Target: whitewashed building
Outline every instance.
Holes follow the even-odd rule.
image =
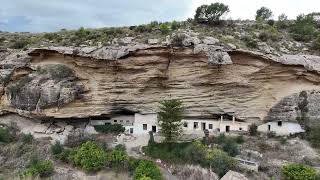
[[[268,122],[259,126],[258,127],[258,131],[267,133],[268,132],[274,132],[278,135],[287,135],[299,133],[305,132],[304,128],[303,130],[299,123],[295,122],[283,121],[271,121],[273,122]]]
[[[159,127],[156,113],[146,114],[135,113],[134,115],[115,115],[109,118],[107,117],[94,118],[90,119],[90,124],[94,126],[96,125],[117,124],[122,124],[126,129],[126,133],[138,135],[147,134],[151,131],[157,134],[160,130],[160,127]],[[210,132],[235,132],[248,131],[249,123],[240,121],[235,118],[231,116],[221,115],[220,118],[206,119],[190,118],[192,119],[182,119],[182,128],[185,134],[197,134],[201,133],[201,135],[206,128]]]

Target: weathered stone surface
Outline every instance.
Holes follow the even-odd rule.
[[[264,120],[271,108],[275,106],[284,98],[302,91],[319,90],[320,77],[318,72],[320,68],[320,62],[317,56],[304,56],[301,61],[295,56],[286,55],[281,57],[243,50],[227,50],[222,47],[197,43],[194,48],[182,47],[139,45],[85,48],[52,48],[36,49],[29,53],[31,57],[23,67],[29,69],[22,72],[15,68],[10,76],[10,83],[4,86],[4,94],[2,94],[0,107],[2,111],[14,112],[29,116],[43,116],[61,118],[81,118],[111,114],[122,109],[143,113],[149,113],[156,112],[159,101],[165,98],[178,98],[182,100],[186,108],[185,116],[193,116],[212,117],[216,114],[228,113],[249,121]],[[56,75],[52,75],[50,70],[46,73],[39,73],[47,69],[57,69],[56,65],[68,68],[62,72],[72,71],[62,78]],[[317,96],[309,97],[316,100]],[[288,114],[282,117],[287,118]]]
[[[159,39],[148,39],[148,44],[152,45],[157,44],[159,43]]]
[[[220,42],[219,40],[213,37],[209,37],[207,36],[203,38],[202,41],[204,44],[210,45],[214,45]]]

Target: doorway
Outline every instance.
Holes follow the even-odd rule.
[[[230,132],[230,126],[226,126],[226,132]]]
[[[205,130],[206,128],[206,123],[201,123],[202,130]]]
[[[130,134],[133,134],[133,128],[130,128]]]
[[[268,131],[271,131],[271,125],[268,125]]]
[[[152,126],[152,132],[155,133],[156,133],[156,126]]]

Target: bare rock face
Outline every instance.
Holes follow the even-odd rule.
[[[280,57],[242,50],[229,50],[219,46],[198,43],[190,47],[177,47],[141,44],[124,46],[75,48],[71,47],[53,47],[30,50],[23,56],[18,57],[8,53],[0,60],[1,70],[1,84],[3,88],[0,107],[1,111],[18,113],[22,115],[61,118],[84,118],[93,116],[110,115],[120,110],[144,113],[152,113],[157,111],[158,102],[163,99],[172,98],[177,98],[182,100],[186,108],[185,115],[192,117],[203,117],[212,118],[218,114],[230,114],[247,121],[255,121],[278,116],[281,112],[281,119],[289,119],[292,113],[285,113],[289,107],[284,106],[288,103],[291,109],[296,106],[295,99],[285,99],[303,91],[320,91],[319,82],[320,84],[320,62],[316,56],[303,56],[300,61],[297,56],[284,56]],[[307,98],[311,102],[316,102],[319,96],[315,94]],[[315,108],[313,116],[318,116],[318,112]],[[311,109],[317,105],[312,105]]]
[[[40,110],[51,106],[58,107],[63,104],[71,102],[77,98],[83,91],[83,88],[81,84],[77,84],[76,80],[77,80],[72,70],[65,65],[61,64],[46,64],[48,65],[39,66],[36,70],[31,72],[17,81],[9,84],[6,88],[6,96],[9,103],[15,108],[21,110],[31,111]]]

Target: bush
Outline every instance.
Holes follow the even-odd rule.
[[[289,27],[289,23],[288,18],[285,14],[282,14],[278,16],[278,21],[276,23],[276,27],[279,29],[284,29]]]
[[[98,170],[104,166],[106,162],[107,158],[107,155],[103,148],[95,143],[90,141],[88,141],[77,148],[70,152],[69,158],[72,162],[74,165],[78,166],[87,171],[94,171]]]
[[[314,147],[320,147],[320,125],[316,125],[318,126],[311,127],[307,134],[307,138]]]
[[[30,43],[29,40],[25,39],[20,39],[16,40],[12,45],[11,48],[16,49],[23,49],[24,48]]]
[[[245,43],[247,47],[252,48],[257,48],[258,46],[258,44],[256,40],[255,40],[250,36],[244,36],[242,39]]]
[[[168,34],[170,30],[169,26],[166,24],[164,23],[160,25],[160,30],[162,34]]]
[[[108,124],[104,125],[98,125],[94,126],[94,127],[97,132],[104,133],[112,133],[116,134],[123,133],[125,131],[125,127],[124,129],[123,125],[119,124]]]
[[[213,171],[219,175],[221,177],[224,175],[230,170],[236,167],[236,162],[233,158],[229,156],[224,152],[218,149],[214,149],[208,152],[208,162],[213,169]]]
[[[318,50],[320,50],[320,33],[319,33],[316,38],[313,42],[312,47],[313,45],[313,49]]]
[[[56,158],[62,161],[62,162],[69,163],[70,161],[70,155],[72,151],[69,149],[64,149],[61,153],[56,155]]]
[[[22,137],[22,142],[27,143],[31,143],[33,140],[33,135],[29,133],[27,134],[23,134]]]
[[[7,143],[11,142],[13,139],[13,138],[8,129],[6,128],[0,128],[0,142]]]
[[[122,149],[114,149],[108,156],[108,160],[109,166],[118,170],[121,168],[127,167],[126,166],[128,162],[128,156],[124,150]]]
[[[154,162],[146,160],[141,160],[139,163],[139,164],[135,171],[134,179],[136,180],[140,180],[142,178],[149,178],[153,180],[162,180],[162,175],[160,169],[156,166]]]
[[[249,127],[249,132],[250,136],[254,136],[258,135],[258,126],[255,124],[251,124]]]
[[[315,24],[316,24],[314,19],[313,16],[305,15],[299,15],[296,20],[294,25],[291,30],[293,38],[298,41],[310,42],[309,41],[314,38],[315,32]]]
[[[235,156],[239,154],[239,150],[238,145],[235,138],[225,136],[224,134],[220,134],[219,136],[215,138],[214,143],[218,144],[221,148],[221,149],[227,153],[231,156]]]
[[[56,141],[54,145],[51,146],[51,150],[53,155],[56,155],[61,154],[64,150],[63,145],[60,145],[62,144],[58,141]]]
[[[270,27],[265,29],[267,30],[262,31],[259,35],[259,39],[266,42],[266,41],[270,40],[273,41],[277,41],[279,39],[279,35],[278,31],[274,28],[269,26]]]
[[[300,164],[291,164],[284,166],[282,169],[282,173],[286,180],[315,180],[316,176],[316,171],[312,168],[311,167]]]
[[[34,177],[39,175],[40,177],[44,177],[49,175],[53,173],[54,169],[53,164],[52,162],[48,160],[43,160],[45,161],[39,161],[32,164],[27,168],[23,174],[23,177]]]

